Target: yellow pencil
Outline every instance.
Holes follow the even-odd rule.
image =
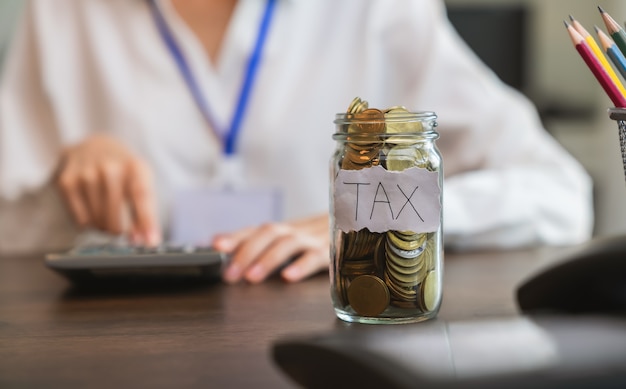
[[[578,33],[582,35],[584,39],[590,47],[597,58],[611,79],[619,89],[623,96],[626,96],[626,90],[620,80],[618,76],[608,61],[602,50],[597,43],[591,34],[576,20],[570,15],[571,24],[575,29]]]

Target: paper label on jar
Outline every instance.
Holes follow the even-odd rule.
[[[440,224],[441,205],[440,201],[441,191],[438,180],[438,173],[421,168],[414,167],[401,171],[389,171],[380,166],[358,170],[339,170],[334,183],[334,209],[335,223],[338,229],[345,232],[356,231],[366,228],[372,232],[383,232],[391,230],[403,231],[407,230],[419,233],[436,231]]]

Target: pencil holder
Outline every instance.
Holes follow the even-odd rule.
[[[417,322],[435,317],[439,309],[442,295],[442,222],[441,201],[443,180],[441,156],[435,144],[437,138],[435,114],[431,112],[410,112],[403,107],[394,107],[384,110],[368,108],[367,103],[357,98],[350,106],[348,113],[336,115],[337,132],[333,135],[337,146],[331,161],[331,297],[337,317],[345,321],[376,324]]]
[[[609,117],[612,119],[617,121],[620,146],[621,153],[624,170],[626,179],[626,108],[610,108],[609,111]]]

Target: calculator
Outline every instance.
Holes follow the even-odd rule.
[[[46,254],[45,261],[47,266],[77,283],[88,281],[116,279],[169,280],[195,279],[208,280],[219,279],[222,271],[228,261],[228,257],[225,253],[219,252],[211,247],[187,245],[183,246],[165,244],[154,247],[140,246],[117,242],[113,243],[79,245],[65,252]]]

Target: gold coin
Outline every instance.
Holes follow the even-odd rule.
[[[411,258],[405,258],[400,256],[395,253],[398,249],[391,247],[387,241],[385,246],[387,261],[396,263],[400,264],[404,267],[408,267],[417,266],[418,264],[423,263],[425,258],[423,255],[423,253],[415,257]]]
[[[397,146],[390,149],[386,157],[386,162],[387,170],[398,171],[402,171],[408,168],[417,166],[418,164],[419,156],[416,148],[404,146]]]
[[[383,112],[386,114],[396,110],[403,110],[404,112],[408,112],[408,109],[404,106],[392,106],[392,107],[385,109]]]
[[[418,233],[411,231],[407,230],[403,231],[399,230],[395,230],[397,231],[394,231],[397,236],[404,240],[412,240],[418,235],[420,235],[420,233]]]
[[[370,275],[362,275],[353,280],[348,288],[348,301],[356,313],[363,316],[377,316],[385,310],[389,304],[390,298],[389,290],[383,281],[378,277]]]
[[[386,123],[386,133],[391,134],[406,133],[417,132],[418,126],[415,125],[420,123],[412,122],[406,120],[407,116],[409,113],[407,109],[403,107],[394,107],[385,111],[384,115]],[[421,131],[421,126],[419,126],[419,127]]]
[[[415,302],[416,301],[403,301],[392,299],[390,303],[392,306],[404,309],[409,309],[416,310],[419,308]]]
[[[412,134],[418,132],[422,132],[423,126],[418,122],[393,122],[392,119],[394,119],[394,115],[390,114],[385,115],[385,117],[388,120],[386,124],[386,134],[398,134],[398,136],[390,136],[387,140],[388,143],[415,143],[414,135],[407,136],[402,134]],[[396,115],[396,116],[399,120],[401,118]]]
[[[352,261],[344,261],[341,270],[341,274],[345,276],[355,277],[360,275],[371,274],[375,274],[375,265],[371,260],[367,259],[366,260]]]
[[[350,126],[348,129],[349,133],[376,134],[383,133],[385,129],[384,116],[381,110],[375,109],[371,109],[369,108],[361,112],[354,114],[354,120],[355,118],[354,126]]]
[[[401,251],[386,243],[385,248],[386,252],[387,260],[404,268],[413,268],[418,266],[422,266],[426,263],[425,258],[423,251],[419,255],[411,256],[403,255]],[[417,249],[416,252],[420,252]]]
[[[362,112],[363,109],[367,109],[368,104],[367,101],[363,101],[360,97],[355,97],[351,102],[347,110],[347,112],[353,114],[361,111],[358,111],[360,108]]]
[[[409,255],[405,258],[411,258],[415,257],[421,253],[426,242],[426,234],[418,234],[417,239],[411,240],[406,240],[399,237],[395,231],[388,231],[386,234],[388,242],[393,246],[405,252],[421,250],[413,255]]]
[[[426,275],[426,272],[420,271],[416,273],[410,274],[402,274],[396,271],[394,267],[389,263],[387,263],[388,267],[386,269],[387,274],[392,282],[396,285],[400,286],[404,288],[413,288],[417,286],[421,282],[423,278],[422,274]]]
[[[428,271],[429,270],[434,270],[436,265],[435,251],[434,248],[435,243],[435,239],[429,239],[427,243],[423,254],[422,255],[424,256]]]
[[[339,257],[336,266],[338,267],[333,270],[334,274],[335,285],[336,295],[343,307],[348,304],[347,300],[347,296],[346,277],[342,276],[338,268],[341,268],[342,264],[342,259],[343,258]]]
[[[420,284],[420,280],[417,274],[413,275],[403,275],[394,273],[393,267],[389,266],[385,269],[384,278],[388,282],[388,286],[394,285],[396,289],[401,290],[414,296],[417,292],[416,287]],[[389,265],[389,263],[386,264]]]
[[[341,255],[341,259],[344,260],[347,256],[348,249],[350,246],[352,240],[355,233],[354,231],[349,231],[351,232],[342,232],[341,234],[340,249]]]
[[[397,262],[402,262],[407,264],[403,266],[414,266],[414,264],[408,264],[413,262],[414,259],[420,258],[424,251],[424,246],[421,246],[416,249],[412,250],[403,250],[396,247],[390,244],[386,247],[389,249],[390,254],[392,254],[393,258],[398,258]]]
[[[362,112],[367,109],[368,109],[369,105],[367,101],[361,101],[360,103],[355,106],[352,112],[354,114]]]
[[[352,139],[348,139],[348,141],[346,144],[348,151],[353,151],[360,152],[365,151],[380,150],[381,148],[378,144],[374,143],[366,143],[362,142],[352,141]]]
[[[408,145],[399,145],[391,148],[384,154],[386,157],[386,165],[388,170],[401,171],[413,167],[417,167],[431,170],[431,165],[426,152],[419,148]]]
[[[348,159],[346,158],[345,157],[342,161],[342,163],[341,168],[344,170],[359,170],[365,167],[366,166],[356,164]]]
[[[351,151],[347,152],[345,158],[347,158],[351,161],[355,163],[360,164],[370,163],[374,158],[378,156],[380,150],[376,149],[372,149],[368,150],[356,151]]]
[[[398,263],[392,261],[388,261],[387,266],[392,273],[396,274],[400,274],[409,276],[411,275],[415,275],[419,272],[424,268],[425,268],[424,261],[422,261],[418,264],[414,266],[410,267],[405,267]]]
[[[374,262],[378,273],[381,274],[384,270],[386,261],[385,248],[385,239],[381,234],[376,243],[374,253]]]
[[[412,146],[416,143],[415,142],[413,135],[409,136],[402,134],[396,134],[398,135],[389,136],[384,139],[385,145],[389,146],[391,148],[397,145],[401,145],[407,147]],[[385,125],[388,126],[388,124]]]
[[[395,298],[404,301],[415,301],[417,294],[415,286],[411,287],[404,287],[400,285],[394,280],[390,278],[389,274],[385,270],[384,276],[385,282],[391,295]]]
[[[421,290],[420,303],[422,310],[426,312],[431,312],[435,310],[439,304],[441,295],[440,290],[440,285],[438,277],[438,273],[435,271],[430,271],[424,280],[421,286]]]
[[[373,233],[366,229],[363,229],[358,231],[352,231],[348,234],[348,238],[345,242],[343,251],[346,259],[359,259],[367,256],[372,257],[377,241],[380,236],[378,233]]]

